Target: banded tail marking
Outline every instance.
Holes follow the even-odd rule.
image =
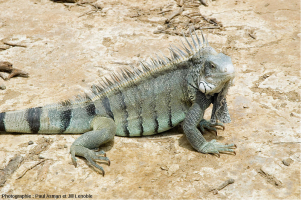
[[[6,113],[4,112],[2,113],[0,113],[0,131],[6,131],[5,124],[4,120],[5,118]]]
[[[30,108],[26,110],[26,121],[27,121],[31,132],[34,133],[38,133],[40,129],[40,119],[42,112],[42,108],[40,107],[36,107],[34,108]]]

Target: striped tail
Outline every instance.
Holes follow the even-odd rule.
[[[34,107],[36,108],[31,108],[24,110],[6,112],[0,113],[0,131],[9,132],[30,133],[38,133],[38,132],[40,128],[40,119],[42,112],[42,107]]]
[[[87,103],[89,104],[70,105],[72,104],[52,104],[41,107],[37,107],[14,111],[0,113],[0,131],[8,132],[23,133],[55,134],[66,133],[84,133],[92,129],[90,124],[96,115],[97,110],[92,102]]]

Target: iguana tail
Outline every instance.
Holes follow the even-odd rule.
[[[95,112],[92,108],[93,113],[91,113],[91,105],[83,106],[79,105],[63,104],[65,105],[57,104],[52,104],[41,107],[37,107],[14,111],[4,112],[0,113],[0,131],[6,132],[27,133],[55,134],[60,133],[83,133],[91,129],[90,121],[95,117]]]
[[[36,108],[31,108],[24,110],[13,111],[5,112],[0,113],[0,131],[9,132],[30,133],[37,133],[40,129],[40,119],[42,112],[42,107],[34,107]]]

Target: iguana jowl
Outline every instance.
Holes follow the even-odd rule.
[[[110,79],[104,78],[99,85],[93,85],[90,92],[72,99],[55,104],[21,110],[0,113],[0,131],[8,132],[49,134],[72,133],[83,133],[72,145],[70,150],[73,163],[76,167],[76,156],[84,157],[94,166],[104,172],[102,167],[95,163],[96,160],[109,160],[103,151],[97,152],[92,150],[113,139],[115,135],[122,136],[142,136],[156,134],[168,130],[183,121],[183,130],[192,147],[199,152],[217,154],[221,152],[234,152],[235,144],[223,145],[214,140],[207,142],[198,128],[216,130],[214,126],[220,126],[231,121],[227,108],[226,95],[234,77],[234,69],[231,58],[221,53],[217,53],[209,44],[202,34],[202,41],[191,33],[192,43],[185,38],[187,44],[182,46],[182,50],[174,46],[170,48],[171,58],[165,56],[154,59],[147,63],[141,63],[141,69],[133,67],[131,70],[125,69],[118,74],[111,75]],[[203,120],[204,112],[212,102],[213,106],[211,121]]]

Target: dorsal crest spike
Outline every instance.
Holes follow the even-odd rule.
[[[146,63],[140,61],[141,67],[142,65],[142,70],[145,72],[149,71],[150,69],[146,64]]]
[[[173,61],[177,59],[177,55],[170,46],[169,49],[171,55],[172,61]]]
[[[206,36],[205,35],[206,45],[207,47],[210,46],[208,40]]]
[[[159,60],[159,64],[167,65],[166,64],[166,62],[156,53],[154,54],[156,55],[158,62]]]
[[[113,81],[117,81],[117,80],[113,73],[111,75],[110,73],[110,77]]]
[[[162,58],[157,54],[156,53],[157,58],[161,60],[162,64],[165,65],[168,63],[166,62],[164,62],[166,61]]]
[[[203,45],[207,44],[206,43],[206,41],[202,30],[201,29],[201,33],[203,41]]]
[[[128,69],[125,69],[125,73],[127,74],[128,78],[130,78],[134,75],[133,72]]]
[[[170,44],[170,47],[169,48],[175,59],[181,58],[180,57],[175,50],[175,48],[174,50]]]
[[[183,31],[183,35],[186,41],[186,42],[189,46],[193,53],[194,49],[193,46],[190,44],[186,36],[185,37],[185,33]]]
[[[170,48],[169,48],[171,59],[174,60],[175,58],[173,53]]]
[[[190,27],[189,29],[190,35],[192,39],[193,43],[195,47],[195,50],[199,49],[198,48],[198,47],[194,39],[192,32],[192,28]]]
[[[182,40],[180,40],[183,46],[183,48],[187,53],[189,56],[191,53],[189,49],[188,49]]]
[[[84,94],[84,101],[91,101],[91,98],[88,91],[85,91]],[[81,98],[81,95],[78,95],[78,98]]]
[[[106,77],[104,77],[106,82],[108,85],[109,86],[111,86],[113,83]]]
[[[103,79],[102,77],[100,82],[99,80],[99,87],[101,91],[104,90],[105,86],[104,82],[105,83],[104,77]]]
[[[158,51],[163,55],[163,57],[166,61],[168,64],[170,62],[170,58],[165,55],[162,51]]]
[[[139,68],[137,67],[132,66],[134,65],[130,65],[131,68],[136,75],[139,75],[141,72]]]
[[[151,65],[148,65],[150,64],[146,61],[144,61],[144,66],[143,64],[144,68],[144,72],[148,72],[151,71],[151,67],[152,69]]]
[[[170,58],[169,58],[161,51],[159,51],[163,56],[167,63],[171,61]]]
[[[180,49],[178,47],[174,45],[171,45],[182,55],[180,56],[186,57],[188,55],[186,54]]]
[[[125,69],[121,69],[121,74],[125,80],[126,79],[128,78],[128,77],[125,71]]]
[[[153,68],[156,66],[152,63],[152,61],[148,62],[147,63],[147,64],[151,70]]]
[[[91,88],[93,92],[94,93],[100,92],[98,93],[102,92],[103,89],[99,86],[94,84],[94,85],[91,86]]]
[[[97,86],[97,88],[96,89],[100,92],[102,92],[104,88],[103,86]]]
[[[121,81],[117,74],[115,73],[112,74],[112,75],[115,81],[120,82]]]
[[[202,46],[202,44],[197,34],[196,33],[195,28],[193,26],[195,36],[197,40],[199,47],[200,49]]]
[[[153,66],[157,66],[158,64],[157,60],[154,58],[152,57],[150,58],[153,65]]]

